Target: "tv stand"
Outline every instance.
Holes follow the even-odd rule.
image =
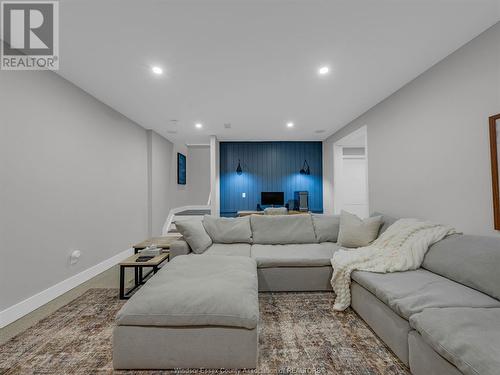
[[[241,217],[253,215],[264,215],[264,211],[244,210],[242,211],[238,211],[237,214],[238,217]],[[288,211],[288,215],[303,214],[307,214],[310,212],[306,211],[302,211],[290,210]]]

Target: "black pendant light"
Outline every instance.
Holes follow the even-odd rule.
[[[310,175],[310,168],[308,162],[307,164],[307,160],[304,160],[303,166],[302,167],[299,172],[302,175]]]
[[[238,165],[236,169],[236,173],[239,175],[241,175],[243,172],[240,161],[240,159],[238,159]]]

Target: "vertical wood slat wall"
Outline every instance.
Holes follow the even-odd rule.
[[[260,198],[262,191],[283,191],[285,196],[285,203],[290,199],[294,198],[294,191],[308,191],[310,210],[314,212],[323,212],[322,173],[322,142],[220,142],[220,200],[222,216],[234,216],[239,210],[255,210]],[[307,176],[299,173],[305,158],[309,162],[311,174]],[[237,175],[236,170],[238,162],[240,158],[243,171],[243,175]],[[242,193],[246,193],[246,198],[242,198]]]

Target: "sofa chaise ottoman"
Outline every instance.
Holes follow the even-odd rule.
[[[115,369],[156,369],[201,368],[213,369],[226,368],[255,368],[257,364],[258,348],[258,323],[259,315],[257,277],[255,260],[248,257],[215,256],[209,257],[178,256],[161,269],[150,281],[124,305],[117,315],[115,328],[113,334],[113,364]]]

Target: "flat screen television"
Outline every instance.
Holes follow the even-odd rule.
[[[284,204],[284,192],[261,192],[261,205],[270,205],[283,206]]]

